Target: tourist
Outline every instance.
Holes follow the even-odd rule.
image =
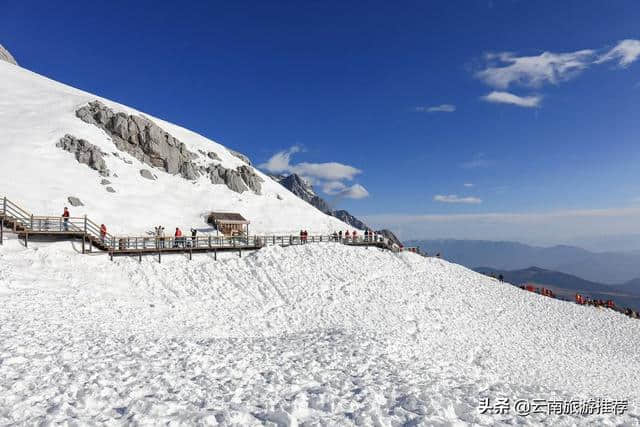
[[[106,237],[107,231],[106,225],[105,224],[101,224],[100,229],[100,238],[103,243],[104,243]]]
[[[182,231],[179,229],[181,228],[176,227],[176,228],[174,236],[174,243],[173,247],[176,248],[177,248],[182,241]],[[183,246],[184,248],[184,243]]]
[[[196,247],[197,243],[197,230],[193,228],[191,230],[191,236],[192,244],[191,242],[192,247]]]
[[[63,221],[63,225],[64,231],[68,231],[69,227],[69,221],[70,213],[67,207],[64,207],[63,213],[62,215]]]

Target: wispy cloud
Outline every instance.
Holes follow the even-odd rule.
[[[538,95],[530,96],[519,96],[508,92],[500,91],[493,91],[487,95],[483,96],[482,99],[488,102],[495,103],[501,103],[510,104],[522,107],[529,108],[538,107],[542,99],[542,97]]]
[[[460,163],[460,167],[464,169],[468,169],[485,168],[491,166],[492,162],[491,160],[487,159],[483,152],[475,155],[473,159]]]
[[[492,64],[475,75],[489,85],[497,88],[504,89],[515,83],[532,87],[538,87],[545,83],[556,84],[561,81],[569,79],[588,67],[596,51],[589,49],[566,53],[559,53],[545,52],[536,56],[517,56],[510,52],[486,54],[486,59]]]
[[[612,49],[584,49],[571,52],[559,53],[546,51],[538,55],[526,56],[519,56],[512,52],[491,53],[485,54],[486,67],[475,73],[475,76],[491,87],[499,89],[507,89],[513,85],[519,85],[527,87],[539,87],[545,84],[557,84],[570,79],[578,75],[583,71],[595,64],[600,64],[611,61],[616,61],[620,67],[626,67],[640,58],[640,40],[632,39],[626,39],[617,43]]]
[[[296,174],[315,184],[320,185],[325,193],[332,195],[338,195],[342,197],[356,199],[367,197],[369,194],[367,190],[359,184],[348,186],[342,181],[351,181],[363,171],[352,166],[336,162],[316,163],[303,162],[295,164],[291,162],[291,156],[302,151],[299,146],[293,146],[290,148],[276,153],[266,162],[258,166],[271,173],[283,173]]]
[[[613,48],[598,58],[595,62],[598,63],[602,63],[614,60],[618,60],[618,65],[622,67],[626,67],[637,60],[640,56],[640,40],[628,39],[621,41]]]
[[[482,200],[476,197],[460,197],[457,195],[435,195],[433,199],[435,201],[445,203],[468,204],[478,204],[482,203]]]
[[[475,187],[474,186],[474,184],[472,183],[464,183],[463,186],[469,188]]]
[[[439,112],[446,112],[450,113],[456,111],[456,106],[451,104],[442,104],[440,105],[428,107],[422,106],[415,107],[414,111],[419,112],[426,112],[430,113]]]

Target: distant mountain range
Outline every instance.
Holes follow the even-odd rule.
[[[327,202],[317,194],[310,183],[295,173],[288,175],[268,175],[278,182],[291,192],[326,214],[331,215],[352,226],[360,230],[371,229],[368,225],[345,210],[333,210]],[[402,244],[392,231],[385,229],[375,231],[398,245]]]
[[[548,270],[537,267],[533,267],[517,270],[501,270],[488,267],[480,267],[473,269],[478,272],[496,277],[502,275],[505,281],[515,285],[532,284],[551,289],[558,295],[568,299],[573,299],[576,292],[594,299],[613,299],[618,306],[629,307],[635,310],[640,310],[640,279],[636,279],[627,283],[615,286],[589,281],[576,276],[555,271]]]
[[[440,252],[445,259],[473,268],[487,266],[500,270],[514,270],[525,269],[533,266],[580,277],[592,282],[619,285],[640,278],[640,252],[593,252],[572,246],[537,247],[515,242],[499,241],[439,239],[433,240],[407,241],[408,246],[418,246],[429,253]]]

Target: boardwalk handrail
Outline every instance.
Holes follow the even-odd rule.
[[[107,233],[103,236],[99,225],[87,217],[35,216],[3,196],[0,207],[0,217],[4,224],[12,224],[15,231],[25,235],[25,245],[29,234],[54,235],[63,235],[83,238],[83,254],[85,250],[85,242],[89,243],[89,250],[93,246],[113,254],[171,251],[178,252],[225,249],[255,249],[271,245],[284,246],[333,241],[353,245],[361,245],[389,247],[388,240],[382,236],[374,236],[342,237],[335,233],[331,235],[256,235],[224,236],[209,234],[200,234],[194,237],[188,234],[180,237],[151,235],[141,236],[119,236]],[[2,238],[0,233],[0,243],[2,243]]]

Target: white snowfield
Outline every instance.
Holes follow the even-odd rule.
[[[71,243],[32,243],[25,249],[14,237],[0,247],[0,425],[52,423],[84,424],[321,425],[638,425],[640,384],[640,322],[614,312],[584,307],[519,290],[440,259],[325,243],[285,248],[269,247],[239,258],[231,253],[215,262],[210,255],[165,256],[161,265],[152,256],[138,263],[136,259],[78,255]],[[480,414],[479,404],[484,399],[606,399],[629,400],[625,415],[516,415],[513,409],[505,414]]]
[[[99,100],[117,112],[143,114],[133,109],[51,80],[4,61],[0,61],[0,195],[6,196],[36,215],[60,215],[69,196],[78,197],[86,206],[71,208],[71,215],[80,217],[86,214],[99,224],[105,223],[111,233],[136,235],[153,230],[156,225],[164,225],[168,231],[177,226],[184,229],[206,227],[205,216],[210,211],[237,211],[251,221],[250,232],[262,234],[297,234],[304,228],[312,234],[354,229],[344,223],[317,210],[262,173],[255,170],[264,180],[261,196],[249,191],[238,194],[223,185],[212,185],[207,177],[202,177],[194,183],[151,167],[118,150],[106,132],[77,118],[75,113],[78,108],[92,101]],[[105,159],[108,168],[118,176],[107,177],[116,193],[107,192],[97,171],[77,162],[72,154],[55,146],[66,133],[87,140],[109,154]],[[181,141],[194,153],[213,151],[219,156],[224,167],[232,169],[245,163],[229,153],[225,147],[191,131],[145,114],[162,128]],[[158,177],[155,182],[140,176],[140,169],[149,169]],[[119,152],[120,158],[113,156],[112,152]],[[132,164],[125,163],[122,158],[129,160]]]

